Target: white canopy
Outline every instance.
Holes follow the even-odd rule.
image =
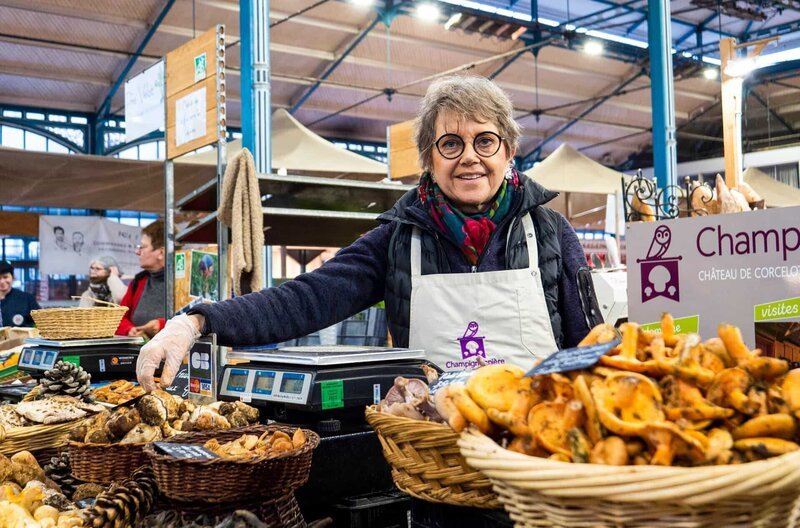
[[[605,226],[607,195],[622,192],[621,181],[622,173],[610,169],[590,159],[564,142],[543,161],[524,173],[549,190],[560,192],[560,196],[549,202],[547,206],[563,214],[576,227],[595,229],[601,229]],[[612,231],[612,225],[605,228]]]
[[[608,195],[621,191],[621,181],[622,173],[606,167],[592,160],[564,142],[542,162],[526,172],[527,175],[546,188],[552,191]]]
[[[757,168],[753,167],[749,167],[743,173],[743,179],[747,183],[764,199],[767,207],[787,207],[800,205],[800,189],[784,184],[776,180]]]
[[[273,173],[285,168],[290,174],[308,174],[341,178],[380,180],[387,176],[387,168],[385,164],[337,147],[314,133],[299,122],[284,109],[277,109],[272,116],[272,163]],[[177,163],[216,165],[216,154],[213,150],[185,156],[176,160]],[[242,149],[242,140],[234,140],[227,145],[229,160]]]

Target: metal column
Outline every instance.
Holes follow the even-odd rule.
[[[249,149],[253,154],[257,173],[268,175],[271,171],[271,109],[269,39],[269,0],[240,0],[240,16],[241,90],[242,107],[241,112],[242,139],[244,147]],[[265,246],[264,284],[268,287],[272,287],[272,263],[270,246]]]
[[[654,171],[657,184],[661,189],[677,183],[677,168],[676,135],[672,57],[670,7],[669,0],[648,0],[648,37],[650,64],[653,136]]]

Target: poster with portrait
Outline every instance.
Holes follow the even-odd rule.
[[[106,255],[114,257],[119,264],[120,269],[124,274],[131,275],[139,271],[139,262],[134,248],[139,242],[141,228],[122,224],[101,217],[89,216],[39,216],[40,270],[43,275],[83,275],[88,274],[90,261],[95,258]]]
[[[192,250],[190,260],[191,264],[190,287],[189,294],[194,297],[215,301],[218,301],[218,277],[217,273],[218,267],[218,254]]]

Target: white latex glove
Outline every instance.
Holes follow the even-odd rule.
[[[145,391],[150,392],[157,388],[154,379],[154,373],[163,360],[164,362],[160,383],[161,387],[165,388],[170,386],[181,365],[186,354],[200,336],[201,316],[189,316],[182,314],[167,321],[164,329],[159,332],[145,345],[141,349],[138,356],[136,369],[137,379]]]

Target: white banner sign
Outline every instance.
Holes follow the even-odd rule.
[[[164,123],[165,119],[164,110],[165,87],[164,80],[164,61],[160,61],[129,80],[125,84],[125,108],[126,142],[130,142],[151,132],[158,130],[164,130]]]
[[[718,323],[730,323],[740,327],[745,341],[751,348],[756,346],[756,336],[765,334],[765,324],[771,331],[783,324],[787,332],[792,323],[800,321],[800,206],[731,214],[632,224],[628,228],[627,248],[629,318],[639,323],[656,323],[663,312],[671,312],[684,332],[698,332],[705,338],[715,337]]]
[[[206,88],[204,87],[182,97],[175,102],[176,106],[175,116],[176,124],[176,146],[179,146],[204,136],[206,132]]]
[[[40,270],[43,275],[62,274],[87,275],[89,270],[89,265],[92,259],[105,255],[114,257],[119,264],[121,272],[127,275],[132,275],[140,271],[138,258],[135,252],[135,247],[139,242],[141,228],[122,224],[99,217],[87,216],[40,216],[39,225],[40,259]]]

